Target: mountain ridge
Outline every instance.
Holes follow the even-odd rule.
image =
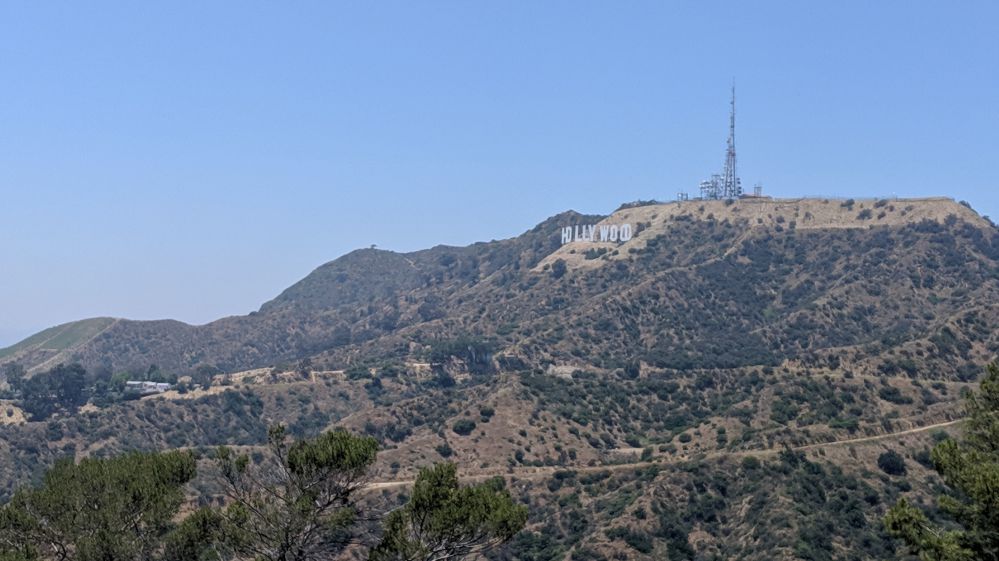
[[[93,341],[93,337],[74,341],[75,345],[50,348],[34,343],[46,333],[53,330],[78,328],[109,319],[115,320],[107,328],[107,337],[124,337],[129,347],[141,347],[142,334],[148,334],[168,342],[171,346],[189,349],[207,332],[210,340],[202,342],[220,344],[224,338],[244,329],[262,315],[282,315],[299,308],[324,309],[329,306],[341,306],[355,304],[361,293],[372,290],[370,275],[372,271],[379,280],[384,280],[379,289],[390,292],[412,287],[421,277],[402,278],[402,284],[391,284],[399,279],[387,274],[395,271],[388,265],[405,265],[418,271],[414,259],[424,266],[441,254],[467,254],[476,248],[489,245],[504,252],[514,240],[535,239],[552,223],[579,218],[602,218],[580,214],[575,211],[566,211],[549,218],[519,236],[492,242],[477,242],[468,246],[458,247],[439,245],[432,248],[403,253],[370,248],[356,249],[319,266],[307,275],[249,314],[225,317],[200,325],[192,325],[174,319],[134,320],[122,318],[90,318],[67,323],[44,330],[0,351],[0,362],[23,362],[30,372],[36,372],[56,363],[82,361],[92,368],[114,368],[113,363],[82,357],[74,351]],[[245,353],[250,356],[244,360],[222,365],[228,369],[242,368],[261,364],[253,359],[255,345],[251,342]],[[184,371],[190,371],[198,357],[187,356],[187,366],[153,361],[148,363]],[[306,348],[290,359],[279,352],[266,355],[288,360],[299,359]],[[317,284],[323,287],[333,286],[335,290],[329,292],[313,290]],[[142,369],[142,364],[130,363],[122,368]],[[334,343],[339,340],[334,333]]]
[[[651,254],[672,253],[670,268],[650,262],[657,275],[674,275],[682,285],[684,274],[715,264],[745,268],[753,259],[739,254],[759,236],[809,236],[812,231],[834,236],[836,231],[896,231],[925,223],[961,222],[977,230],[994,233],[995,227],[967,206],[945,198],[901,199],[743,199],[735,201],[702,201],[625,205],[609,215],[583,215],[570,210],[551,217],[517,237],[459,247],[441,246],[405,253],[374,249],[358,249],[323,264],[248,315],[226,317],[197,327],[173,320],[140,321],[96,318],[57,326],[0,351],[0,362],[19,361],[35,372],[61,362],[81,361],[91,368],[143,369],[153,364],[184,374],[203,364],[230,371],[259,367],[321,355],[340,361],[336,348],[365,346],[369,341],[393,339],[398,333],[429,328],[440,336],[453,336],[459,327],[486,335],[498,326],[457,325],[450,317],[450,305],[468,308],[467,301],[491,300],[516,301],[520,296],[500,294],[504,283],[517,281],[527,289],[548,282],[551,267],[560,260],[569,271],[599,269],[644,260]],[[626,242],[561,243],[560,228],[585,223],[599,225],[628,222],[635,224],[635,235]],[[57,329],[80,329],[90,335],[53,347],[37,342],[44,333]],[[603,283],[622,282],[628,274],[621,268]],[[550,295],[537,295],[533,307],[548,300]],[[82,327],[101,325],[102,329],[92,333]],[[655,275],[643,279],[654,284]],[[494,313],[507,313],[501,306]],[[520,349],[531,343],[518,342]]]

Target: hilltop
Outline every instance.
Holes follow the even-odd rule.
[[[930,198],[891,200],[885,199],[775,199],[767,197],[748,198],[737,200],[698,200],[661,204],[654,204],[622,208],[599,223],[630,223],[643,225],[641,229],[630,241],[619,245],[607,242],[596,242],[595,248],[609,250],[608,260],[626,259],[628,255],[643,250],[650,240],[660,235],[680,221],[693,219],[735,223],[750,229],[782,230],[786,228],[800,230],[868,229],[872,227],[901,227],[927,221],[942,223],[950,217],[981,227],[988,227],[988,222],[968,207],[946,198]],[[601,261],[587,260],[571,246],[560,249],[542,261],[541,266],[548,265],[558,258],[578,267],[600,265]]]
[[[112,318],[94,318],[67,323],[44,330],[12,346],[0,350],[0,361],[9,358],[36,365],[44,365],[48,359],[65,351],[80,347],[114,324],[116,320]]]

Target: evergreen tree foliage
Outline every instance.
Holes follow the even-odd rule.
[[[208,508],[202,508],[185,518],[175,531],[166,536],[161,561],[220,561],[227,558],[224,554],[231,556],[232,551],[224,546],[225,537],[224,532],[224,519],[218,509]]]
[[[227,496],[227,507],[199,509],[178,523],[178,515],[185,498],[185,485],[195,477],[197,467],[192,453],[133,453],[109,459],[62,460],[46,474],[40,487],[19,492],[0,511],[0,561],[326,561],[343,556],[345,546],[358,543],[351,534],[361,521],[354,497],[365,484],[377,451],[377,441],[338,430],[305,440],[291,440],[280,425],[269,430],[270,456],[256,463],[226,447],[219,448],[214,460]],[[526,508],[515,504],[499,479],[472,487],[459,487],[454,464],[445,464],[422,470],[409,503],[385,518],[385,534],[371,554],[371,560],[443,561],[480,553],[511,539],[526,523]]]
[[[48,372],[17,380],[17,386],[20,396],[18,403],[31,416],[32,420],[44,420],[56,413],[73,414],[89,400],[86,385],[86,371],[78,363],[69,365],[60,364]]]
[[[956,529],[936,527],[920,509],[903,499],[891,509],[885,519],[886,528],[894,536],[902,539],[923,561],[999,560],[999,366],[994,364],[989,366],[978,391],[970,393],[967,399],[967,418],[964,435],[960,440],[949,439],[942,442],[933,449],[931,456],[936,470],[953,492],[939,498],[938,503],[941,511],[956,523]]]
[[[358,516],[353,496],[367,481],[367,471],[374,462],[378,445],[374,438],[355,436],[341,430],[324,433],[313,439],[289,442],[284,427],[271,428],[269,435],[270,458],[260,465],[253,465],[247,455],[237,455],[230,448],[222,447],[217,452],[216,463],[222,474],[230,506],[221,511],[221,546],[239,556],[268,561],[305,561],[331,558],[348,544],[350,530]]]
[[[73,561],[147,561],[159,558],[162,542],[175,528],[173,520],[184,500],[184,485],[194,477],[196,468],[193,456],[187,452],[141,453],[136,452],[109,459],[85,459],[76,465],[71,459],[61,460],[45,476],[40,487],[19,492],[0,512],[0,557],[3,561],[46,559]]]
[[[478,485],[460,487],[454,463],[442,463],[421,470],[415,483],[412,497],[405,506],[392,512],[384,521],[384,532],[381,542],[370,552],[369,561],[440,561],[461,559],[482,553],[508,541],[524,527],[527,519],[527,508],[516,504],[504,488],[502,479],[497,478]]]

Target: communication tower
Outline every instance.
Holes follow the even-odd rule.
[[[743,194],[741,181],[737,174],[736,163],[735,126],[735,87],[733,82],[730,115],[730,128],[726,152],[726,158],[722,174],[714,174],[708,179],[699,183],[700,198],[711,200],[740,198]]]
[[[723,198],[737,198],[742,195],[742,191],[741,182],[736,172],[735,122],[735,87],[733,82],[732,91],[730,115],[730,133],[728,139],[726,157],[721,188]]]

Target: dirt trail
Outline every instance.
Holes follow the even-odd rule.
[[[603,471],[616,471],[630,469],[637,469],[658,465],[679,463],[689,460],[687,456],[679,457],[660,457],[647,461],[589,466],[559,466],[525,467],[476,473],[461,477],[465,481],[477,481],[499,476],[515,477],[519,479],[532,479],[551,475],[558,471],[573,471],[579,473],[589,473]],[[798,446],[791,449],[801,451],[862,443],[899,437],[954,425],[964,422],[963,418],[885,434]],[[411,479],[370,482],[365,489],[369,491],[374,491],[409,486],[415,482]],[[741,451],[708,453],[705,457],[714,458],[728,456],[766,455],[777,454],[777,449],[758,449]]]
[[[937,423],[893,433],[835,441],[824,443],[819,443],[801,446],[794,449],[798,450],[807,450],[836,445],[846,445],[898,437],[910,434],[922,432],[953,425],[963,422],[965,418],[955,420]]]

